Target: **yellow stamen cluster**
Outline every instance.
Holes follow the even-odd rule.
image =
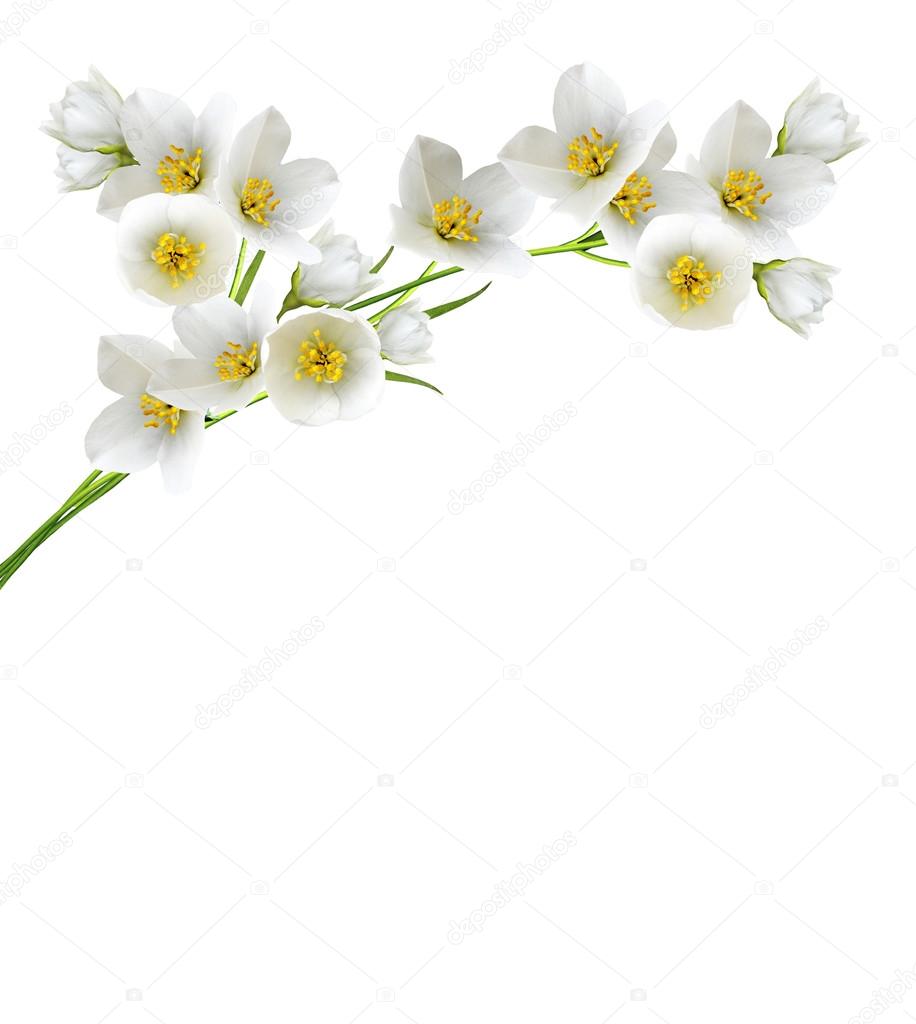
[[[675,292],[680,297],[682,313],[688,311],[691,302],[695,305],[702,305],[711,297],[721,281],[721,272],[713,272],[706,269],[703,261],[686,254],[678,258],[674,265],[667,271],[667,276]]]
[[[657,206],[656,202],[648,202],[653,193],[652,184],[645,175],[638,177],[634,172],[626,178],[624,184],[611,201],[612,205],[616,206],[626,221],[631,225],[636,225],[634,214],[640,212],[644,213]]]
[[[165,425],[172,436],[176,433],[179,423],[181,414],[179,409],[147,394],[143,394],[140,398],[140,408],[146,420],[143,428],[158,428]]]
[[[171,154],[165,156],[160,162],[157,169],[157,173],[161,179],[164,192],[171,194],[187,193],[194,190],[199,183],[202,158],[202,149],[198,147],[193,154],[189,154],[181,147],[170,145]]]
[[[263,226],[269,226],[268,213],[273,213],[282,200],[275,197],[273,186],[270,180],[266,178],[248,178],[241,196],[241,206],[242,212]]]
[[[325,382],[334,383],[340,381],[344,373],[344,365],[347,360],[346,354],[339,350],[334,343],[323,340],[319,328],[312,332],[311,338],[303,341],[300,346],[301,353],[297,360],[298,366],[294,374],[296,380],[302,380],[304,376],[311,377],[317,383]]]
[[[180,284],[179,277],[189,280],[193,279],[196,270],[206,249],[206,245],[202,243],[195,247],[184,235],[180,236],[171,232],[167,232],[160,236],[157,247],[151,254],[151,258],[161,269],[171,277],[172,288],[178,288]]]
[[[254,342],[247,350],[240,343],[227,342],[227,348],[216,359],[214,363],[221,381],[237,381],[246,378],[252,374],[257,367],[259,345]]]
[[[568,170],[583,176],[598,176],[602,174],[612,159],[619,145],[619,141],[614,141],[606,146],[602,134],[592,127],[590,131],[590,135],[584,134],[575,138],[569,143]]]
[[[763,181],[754,170],[732,169],[728,173],[722,187],[723,200],[727,206],[736,210],[743,215],[753,220],[758,220],[758,216],[754,209],[755,205],[763,206],[772,195],[772,191],[760,195],[765,186]]]
[[[483,214],[481,208],[472,214],[472,204],[462,197],[455,195],[449,200],[445,200],[434,204],[434,220],[437,233],[445,239],[452,239],[470,242],[478,242],[478,238],[473,232],[473,227],[478,224]]]

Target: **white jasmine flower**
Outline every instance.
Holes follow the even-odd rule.
[[[123,102],[119,94],[107,81],[95,67],[89,67],[89,80],[74,82],[68,86],[61,101],[50,105],[51,120],[41,125],[43,131],[72,149],[87,152],[95,151],[109,154],[127,149],[119,121],[119,115]]]
[[[300,236],[299,231],[324,219],[336,199],[340,185],[335,170],[328,162],[318,159],[298,159],[282,164],[291,140],[290,126],[276,109],[269,107],[246,124],[237,135],[221,168],[217,189],[220,202],[234,220],[242,234],[258,248],[271,251],[279,257],[310,264],[320,260],[320,250]]]
[[[428,327],[430,317],[420,309],[419,300],[412,300],[384,315],[377,328],[383,355],[394,363],[406,365],[432,361],[428,351],[434,337]]]
[[[59,191],[68,192],[91,189],[96,187],[106,180],[112,171],[123,165],[119,154],[104,154],[93,151],[87,152],[73,149],[61,143],[57,148],[58,166],[55,173],[61,180]]]
[[[209,409],[242,409],[263,389],[264,338],[276,325],[276,312],[279,302],[272,288],[260,287],[255,291],[250,311],[246,311],[233,300],[222,294],[197,305],[180,307],[173,316],[173,327],[182,346],[193,358],[170,359],[152,378],[148,388],[160,398],[173,405],[205,412]]]
[[[265,380],[271,402],[285,418],[299,424],[319,426],[337,419],[354,419],[370,411],[380,401],[385,381],[385,369],[380,353],[379,335],[366,320],[355,313],[342,310],[321,310],[309,312],[286,321],[268,337],[268,358],[265,370]]]
[[[794,258],[787,260],[775,260],[756,267],[754,274],[758,289],[774,316],[804,338],[810,337],[813,325],[822,322],[824,306],[834,297],[830,279],[839,272],[838,268],[804,258]]]
[[[753,264],[745,254],[745,243],[741,234],[721,221],[684,215],[670,215],[656,218],[648,225],[637,246],[633,264],[635,290],[639,302],[654,311],[670,324],[687,329],[710,329],[732,323],[748,292],[753,275]]]
[[[103,410],[90,426],[85,443],[87,455],[94,467],[107,471],[131,473],[144,469],[158,461],[166,488],[174,492],[187,489],[202,448],[204,437],[204,419],[201,413],[176,406],[149,392],[149,381],[173,356],[173,352],[157,341],[140,336],[109,336],[101,338],[98,354],[98,370],[102,383],[111,390],[123,396]]]
[[[686,213],[701,216],[719,216],[720,204],[716,194],[707,183],[685,173],[664,169],[673,156],[676,148],[676,139],[670,124],[666,124],[658,134],[646,160],[625,179],[624,183],[612,199],[597,211],[597,221],[611,252],[627,258],[633,253],[646,225],[657,216],[676,213]]]
[[[151,89],[138,89],[126,99],[120,113],[120,124],[137,164],[123,169],[108,180],[99,198],[98,211],[116,221],[126,204],[137,197],[153,193],[179,194],[192,193],[212,197],[221,160],[228,143],[235,111],[234,101],[224,96],[216,96],[209,102],[200,116],[196,118],[185,101]]]
[[[804,155],[768,156],[771,139],[770,128],[759,114],[743,101],[738,101],[721,115],[708,131],[702,146],[699,161],[692,161],[690,170],[709,183],[719,196],[722,209],[729,223],[746,235],[751,253],[793,254],[787,236],[788,229],[809,220],[823,208],[833,191],[834,176],[823,160]]]
[[[118,226],[117,241],[120,271],[129,287],[164,304],[185,305],[200,302],[227,290],[228,280],[236,261],[236,236],[230,220],[222,210],[202,197],[191,195],[172,196],[161,193],[135,199],[125,207]]]
[[[531,215],[535,197],[517,184],[500,164],[487,165],[464,179],[461,157],[454,148],[431,138],[419,136],[414,139],[402,165],[399,181],[400,206],[391,206],[393,222],[392,242],[429,259],[460,266],[468,270],[519,276],[530,270],[531,256],[508,239],[523,227]]]
[[[628,114],[623,94],[617,85],[598,68],[588,63],[571,67],[561,77],[555,90],[554,109],[555,131],[535,126],[523,128],[501,150],[498,157],[514,177],[526,188],[539,195],[557,198],[555,208],[567,213],[585,226],[593,222],[596,214],[620,192],[629,176],[643,164],[665,120],[662,106],[655,101]]]
[[[333,221],[327,221],[309,241],[320,251],[320,261],[310,266],[300,264],[297,294],[303,302],[342,305],[352,301],[380,282],[378,275],[370,273],[374,260],[361,253],[354,238],[344,234],[335,234]]]
[[[821,93],[819,81],[816,77],[791,104],[786,112],[784,125],[777,137],[779,154],[797,154],[815,157],[826,162],[833,162],[868,142],[867,135],[857,132],[858,116],[849,114],[840,96],[830,93]]]

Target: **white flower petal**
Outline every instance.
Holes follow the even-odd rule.
[[[224,351],[229,341],[242,344],[249,342],[248,327],[248,318],[245,312],[237,303],[226,296],[220,295],[200,304],[178,308],[173,317],[173,327],[180,341],[195,358],[211,364]]]
[[[439,235],[433,226],[419,223],[413,214],[393,204],[390,208],[392,222],[391,243],[427,259],[445,262],[452,258],[449,243]]]
[[[275,193],[282,200],[270,220],[279,219],[285,228],[298,230],[311,225],[325,218],[336,200],[340,190],[340,182],[332,165],[323,159],[310,158],[294,160],[278,168],[271,179]]]
[[[593,127],[607,139],[613,138],[619,123],[627,112],[623,93],[617,85],[597,67],[587,62],[570,68],[561,76],[556,88],[554,100],[554,118],[558,133],[567,144],[576,136],[589,132]]]
[[[201,455],[204,442],[204,417],[197,413],[182,411],[179,425],[174,435],[166,432],[159,450],[158,457],[163,480],[166,490],[171,493],[183,493],[191,487],[194,471]]]
[[[786,221],[786,229],[795,227],[810,220],[822,210],[832,195],[835,185],[834,175],[828,165],[815,157],[796,155],[784,155],[765,160],[758,169],[765,184],[766,191],[772,193],[763,209],[767,216],[776,221]]]
[[[496,163],[484,167],[474,172],[461,184],[460,193],[475,209],[482,209],[488,230],[491,226],[501,234],[509,237],[521,230],[530,218],[535,202],[534,194],[519,186],[502,164]]]
[[[101,336],[97,356],[97,369],[99,378],[106,388],[122,395],[136,395],[145,391],[150,378],[171,356],[169,349],[159,341],[136,335]]]
[[[195,118],[189,107],[183,100],[152,89],[142,88],[137,90],[126,99],[120,115],[120,121],[128,147],[139,162],[154,171],[165,157],[171,154],[171,145],[190,150],[193,143]]]
[[[160,429],[146,428],[139,395],[124,396],[105,408],[90,425],[85,440],[85,448],[87,456],[94,467],[105,471],[129,473],[137,472],[150,466],[156,460],[163,435]]]
[[[161,183],[158,175],[147,167],[139,165],[133,165],[120,168],[107,179],[99,197],[97,212],[117,222],[126,205],[133,200],[142,196],[161,191]]]
[[[517,182],[537,195],[558,198],[566,195],[577,187],[576,175],[570,173],[568,167],[569,150],[567,144],[554,132],[542,127],[530,126],[518,132],[499,152],[498,158]]]
[[[261,178],[270,176],[280,164],[289,147],[291,139],[290,127],[283,116],[273,107],[268,107],[240,129],[230,149],[227,161],[227,173],[233,183],[243,186],[249,177]]]
[[[460,156],[454,148],[429,137],[417,136],[412,143],[404,159],[399,176],[399,194],[402,206],[417,217],[432,217],[432,207],[438,202],[451,199],[458,192],[462,179],[462,164]]]
[[[709,129],[701,147],[700,160],[706,180],[715,188],[720,188],[730,170],[760,171],[759,165],[767,158],[772,133],[764,119],[752,108],[742,101],[737,101],[722,114]]]

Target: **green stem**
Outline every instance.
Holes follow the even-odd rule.
[[[238,288],[241,276],[248,244],[247,239],[243,237],[241,244],[236,266],[232,283],[229,292],[229,298],[234,298]]]
[[[369,319],[377,326],[380,321],[390,312],[402,305],[413,295],[419,285],[407,290],[382,310],[375,314]],[[437,265],[437,261],[432,261],[423,272],[418,280],[424,280],[429,276]]]
[[[263,261],[265,256],[265,250],[259,250],[252,260],[246,272],[236,293],[233,297],[237,304],[241,306],[245,300]]]
[[[348,311],[355,311],[400,294],[407,290],[413,290],[422,285],[463,271],[462,267],[452,267],[417,279],[345,307]]]

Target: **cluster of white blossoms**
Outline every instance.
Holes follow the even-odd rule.
[[[387,256],[375,262],[327,219],[341,186],[333,166],[317,158],[286,159],[292,138],[287,120],[271,106],[234,131],[235,103],[224,95],[213,98],[198,116],[179,98],[140,88],[124,100],[96,69],[69,88],[43,129],[57,140],[62,191],[101,187],[97,211],[117,223],[117,262],[125,285],[147,301],[174,306],[172,348],[145,336],[109,336],[101,339],[97,364],[102,383],[121,396],[92,423],[85,446],[92,464],[110,475],[131,473],[158,462],[169,489],[188,486],[206,427],[265,397],[284,418],[311,427],[361,416],[378,405],[388,380],[432,385],[389,368],[429,361],[431,320],[476,298],[483,291],[424,310],[414,294],[420,286],[454,273],[524,275],[538,255],[567,252],[631,270],[636,300],[652,314],[679,328],[708,329],[733,323],[754,282],[775,317],[805,337],[822,318],[835,268],[798,256],[789,233],[815,216],[829,199],[835,182],[828,164],[867,142],[837,96],[821,93],[816,80],[791,104],[771,152],[772,130],[758,113],[740,100],[719,116],[684,171],[669,168],[678,144],[663,105],[654,101],[629,112],[619,87],[595,66],[584,64],[566,70],[555,89],[554,128],[524,127],[499,151],[498,161],[466,175],[457,150],[430,137],[416,137],[403,158]],[[526,226],[541,196],[580,233],[572,241],[542,249],[525,249],[514,240]],[[379,272],[396,246],[430,261],[423,273],[401,286],[380,292]],[[292,278],[285,299],[256,277],[266,254],[285,265]],[[608,246],[614,259],[595,252]],[[386,301],[374,314],[361,312]],[[308,239],[302,231],[320,225]]]

